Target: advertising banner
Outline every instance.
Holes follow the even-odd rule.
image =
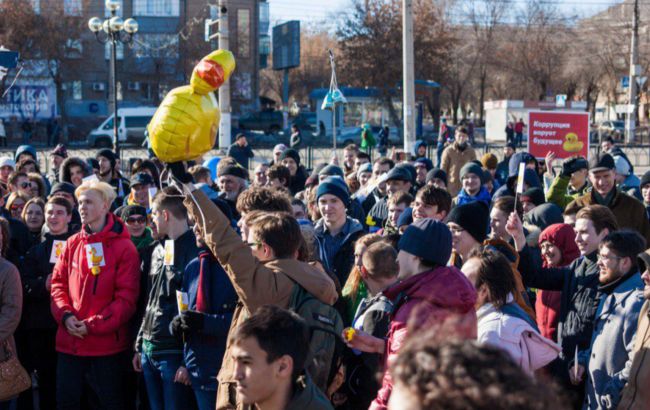
[[[56,115],[56,91],[54,85],[27,85],[15,84],[8,92],[4,99],[0,99],[0,117],[8,118],[14,116],[20,119],[32,118],[33,119],[48,119]]]

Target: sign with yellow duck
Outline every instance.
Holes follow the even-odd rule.
[[[62,254],[66,243],[66,241],[60,240],[54,240],[49,261],[51,263],[56,263]]]
[[[548,111],[530,111],[528,121],[528,142],[529,152],[537,158],[544,158],[550,150],[554,152],[559,160],[579,155],[587,158],[589,150],[589,133],[590,115],[586,112]]]
[[[101,271],[101,267],[106,266],[104,255],[102,243],[93,243],[85,245],[86,256],[88,268],[91,270],[92,275],[97,276]]]

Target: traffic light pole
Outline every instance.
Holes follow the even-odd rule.
[[[221,119],[219,129],[219,148],[226,149],[231,143],[231,111],[230,88],[230,81],[228,78],[218,90],[218,97],[221,114]],[[227,0],[219,0],[218,6],[219,8],[219,27],[218,48],[224,50],[229,50],[229,32]]]

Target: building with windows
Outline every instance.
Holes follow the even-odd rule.
[[[122,0],[118,14],[125,19],[133,16],[139,24],[139,30],[130,44],[117,44],[117,97],[119,107],[156,106],[172,88],[189,83],[192,67],[201,57],[210,52],[212,44],[205,39],[206,19],[210,19],[210,4],[216,4],[218,0]],[[62,107],[52,107],[54,112],[65,113],[65,120],[79,130],[78,134],[83,135],[111,114],[109,73],[111,49],[109,44],[100,44],[90,30],[84,29],[79,38],[69,39],[67,45],[66,60],[62,66],[64,81],[62,88]],[[231,101],[233,118],[259,107],[259,69],[265,67],[269,51],[269,3],[265,0],[227,0],[230,50],[234,52],[238,66],[231,79]],[[50,2],[62,1],[66,14],[82,17],[85,21],[95,16],[106,17],[110,15],[103,0],[30,0],[37,14]],[[16,87],[34,82],[40,76],[37,64],[31,71],[35,76],[23,75]],[[18,117],[28,118],[30,113],[20,112]],[[46,119],[40,114],[37,119]]]

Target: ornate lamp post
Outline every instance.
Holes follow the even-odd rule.
[[[88,22],[88,27],[95,35],[97,40],[102,44],[111,43],[111,57],[110,76],[112,100],[114,134],[113,137],[113,147],[118,159],[120,154],[119,149],[118,122],[119,121],[117,105],[116,52],[118,42],[126,44],[131,42],[134,34],[138,31],[138,24],[135,19],[129,18],[125,21],[116,15],[121,3],[117,0],[106,0],[105,5],[112,15],[108,18],[103,20],[98,17],[91,18]]]

